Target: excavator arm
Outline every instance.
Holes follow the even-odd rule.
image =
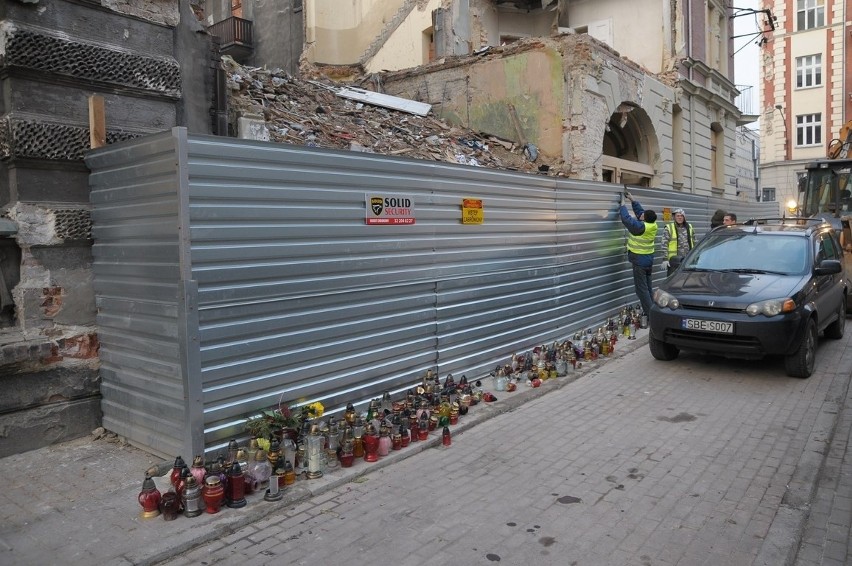
[[[831,159],[845,159],[852,158],[852,119],[843,124],[840,129],[838,138],[833,139],[829,142],[827,155]]]

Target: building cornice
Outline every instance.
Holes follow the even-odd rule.
[[[700,85],[694,83],[686,78],[682,78],[679,83],[680,88],[691,95],[704,101],[709,105],[714,105],[725,110],[729,114],[734,115],[738,123],[742,117],[741,113],[734,103]]]

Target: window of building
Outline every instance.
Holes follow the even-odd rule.
[[[821,54],[811,55],[796,58],[796,84],[797,88],[812,87],[821,85]]]
[[[821,137],[821,112],[814,114],[796,115],[796,146],[810,146],[822,144]]]
[[[727,53],[728,43],[728,20],[726,14],[726,9],[723,4],[717,5],[711,0],[706,3],[706,18],[707,26],[706,39],[707,65],[727,76],[728,55]]]
[[[725,149],[724,130],[722,124],[714,121],[711,125],[711,131],[710,135],[711,139],[711,188],[724,190],[725,181],[724,173],[725,159]]]
[[[674,105],[672,112],[672,168],[673,184],[679,188],[683,186],[685,174],[684,171],[684,153],[683,133],[684,125],[683,112],[680,105]]]
[[[776,191],[775,187],[763,187],[762,190],[762,195],[761,202],[774,202],[776,199]]]
[[[797,0],[797,30],[805,30],[824,26],[824,22],[825,0]]]

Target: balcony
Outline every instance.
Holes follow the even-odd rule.
[[[743,126],[754,122],[759,118],[759,114],[756,114],[753,108],[754,104],[753,86],[749,85],[735,85],[740,92],[735,100],[735,104],[740,112],[741,116],[737,123],[738,126]]]
[[[235,16],[233,16],[207,27],[207,31],[212,35],[220,39],[220,43],[219,50],[222,55],[229,55],[239,62],[245,57],[251,54],[253,50],[252,22]]]

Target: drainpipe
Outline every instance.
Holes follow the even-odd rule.
[[[755,185],[755,202],[761,202],[760,193],[759,159],[759,149],[754,139],[751,139],[751,149],[752,173]]]
[[[696,170],[695,157],[696,159],[695,146],[695,116],[694,101],[691,97],[690,101],[689,120],[690,132],[689,136],[690,150],[690,184],[691,192],[695,195],[696,186],[695,182]],[[692,31],[691,10],[692,0],[687,0],[685,3],[687,13],[686,16],[687,31],[686,50],[686,56],[691,59],[692,47]],[[689,81],[692,82],[694,74],[694,65],[690,64],[688,74]]]

